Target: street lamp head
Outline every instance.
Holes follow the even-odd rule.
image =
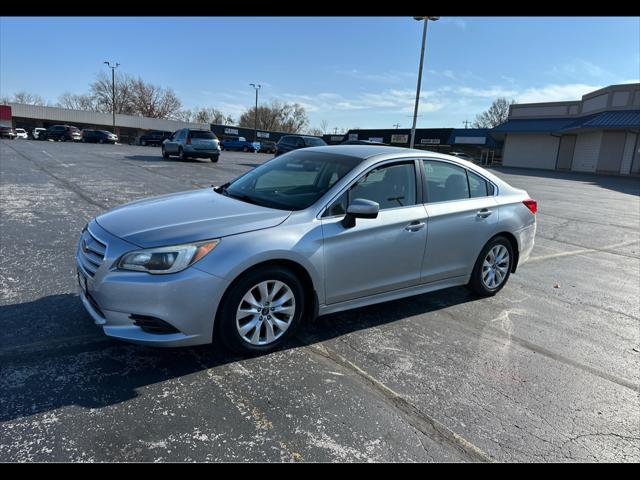
[[[414,16],[413,18],[418,21],[427,20],[436,21],[440,19],[440,17],[438,16]]]

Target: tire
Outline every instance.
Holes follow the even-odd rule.
[[[245,145],[242,149],[243,152],[248,152],[249,150],[250,149],[246,146]]]
[[[169,155],[166,151],[164,146],[162,146],[162,157],[165,159],[169,159]]]
[[[219,159],[219,155],[214,155],[210,157],[212,162],[215,163],[217,163]]]
[[[223,151],[225,150],[225,148],[221,143],[220,145],[220,150]]]
[[[66,137],[64,136],[60,136],[62,137],[58,137],[58,140],[62,142],[66,142]]]
[[[468,286],[473,292],[480,296],[485,297],[492,296],[499,292],[507,283],[513,266],[514,255],[512,245],[508,239],[502,236],[496,236],[487,243],[480,253],[474,266]],[[505,263],[499,260],[506,249],[508,255]],[[494,254],[493,258],[498,261],[491,261],[490,252]],[[497,284],[492,283],[500,280]]]
[[[100,144],[103,144],[104,142],[103,138],[102,140],[101,138],[99,141]]]
[[[251,271],[243,275],[234,281],[225,295],[217,320],[216,334],[225,346],[234,352],[247,355],[265,353],[276,350],[292,336],[300,325],[302,314],[305,310],[305,295],[299,279],[290,270],[277,266],[270,266]],[[270,291],[275,296],[269,298],[274,304],[289,295],[291,299],[284,302],[282,308],[289,311],[293,308],[293,313],[276,313],[277,317],[266,320],[264,316],[271,316],[274,306],[264,306],[262,311],[255,310],[256,314],[249,314],[242,318],[235,320],[241,306],[245,311],[251,308],[244,300],[249,292],[253,292],[253,298],[263,305],[265,300],[261,298],[259,285],[266,283],[267,289],[276,287],[275,282],[281,282],[281,287],[276,292]],[[253,323],[257,325],[248,329],[245,334],[249,340],[243,338],[239,329]],[[271,324],[271,330],[274,335],[274,340],[267,342],[268,329]],[[278,317],[281,324],[289,324],[281,331],[275,322]],[[255,337],[258,327],[257,343],[250,343],[250,339]]]
[[[141,146],[146,146],[147,144],[146,140],[141,140],[140,143]]]
[[[184,152],[182,148],[180,147],[178,151],[178,157],[180,161],[184,161],[188,158],[184,155]]]

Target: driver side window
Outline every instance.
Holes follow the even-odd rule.
[[[359,198],[375,201],[379,204],[381,210],[416,205],[416,184],[415,167],[413,162],[386,165],[371,170],[358,179],[353,186],[334,201],[326,210],[322,217],[345,215],[348,203],[354,199]]]

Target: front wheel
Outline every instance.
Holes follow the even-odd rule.
[[[264,268],[247,273],[234,282],[225,296],[218,320],[217,334],[221,336],[221,340],[229,349],[242,354],[266,353],[277,349],[293,334],[301,322],[301,318],[304,311],[304,292],[299,279],[289,270],[281,267],[274,266]]]
[[[178,157],[180,161],[185,161],[187,157],[186,157],[182,148],[179,148],[178,153]]]
[[[478,258],[475,265],[468,285],[472,291],[481,296],[493,296],[498,292],[506,285],[512,269],[512,263],[514,258],[513,249],[509,240],[501,236],[497,236],[485,245]]]
[[[242,149],[243,152],[248,152],[249,150],[250,149],[246,146],[245,145]]]
[[[165,159],[167,159],[169,158],[169,154],[167,153],[165,148],[164,145],[163,145],[161,149],[162,153],[162,157]]]
[[[219,159],[219,155],[213,155],[212,157],[211,155],[211,160],[213,163],[217,163]]]

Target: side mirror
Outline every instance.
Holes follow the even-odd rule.
[[[365,199],[354,199],[348,207],[347,212],[342,221],[343,228],[351,228],[355,226],[355,218],[363,218],[372,219],[377,217],[379,212],[379,203]]]

